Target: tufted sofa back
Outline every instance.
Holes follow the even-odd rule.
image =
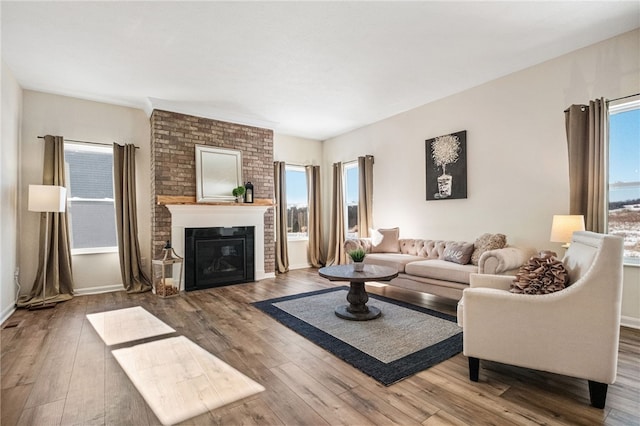
[[[451,244],[462,242],[437,240],[419,239],[402,239],[398,239],[399,253],[423,257],[427,259],[442,259],[444,251]],[[357,239],[346,239],[344,246],[347,252],[357,248],[361,248],[365,250],[366,253],[372,253],[372,246],[370,238],[361,238]]]
[[[445,250],[450,244],[459,243],[461,242],[453,241],[431,240],[425,239],[399,239],[399,245],[400,253],[424,257],[428,259],[441,259]]]

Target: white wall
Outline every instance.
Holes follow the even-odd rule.
[[[622,306],[622,324],[636,328],[640,328],[640,267],[635,266],[624,266],[623,279],[624,284]]]
[[[279,134],[274,134],[274,161],[284,161],[287,163],[297,165],[321,165],[322,151],[322,144],[320,141]],[[297,269],[309,267],[310,265],[308,257],[308,240],[301,240],[299,241],[288,241],[288,248],[290,269]],[[324,170],[320,170],[322,175]]]
[[[400,236],[473,241],[484,232],[505,233],[510,244],[552,249],[563,254],[559,245],[548,241],[553,214],[567,214],[569,195],[566,139],[563,112],[568,106],[601,97],[611,99],[636,93],[640,90],[640,30],[636,30],[415,109],[324,142],[324,200],[330,200],[330,171],[332,162],[354,160],[358,155],[369,154],[375,155],[374,178],[374,226],[379,227],[400,226]],[[468,199],[425,201],[425,139],[467,129]],[[640,321],[640,281],[637,268],[625,267],[623,316]]]
[[[23,105],[21,180],[20,196],[22,200],[21,216],[20,279],[25,295],[31,287],[36,273],[38,244],[37,237],[38,215],[26,210],[28,184],[41,184],[44,149],[43,140],[36,137],[48,134],[59,135],[69,139],[107,143],[133,143],[141,148],[136,153],[138,217],[139,238],[142,256],[146,258],[148,272],[150,251],[150,133],[149,120],[142,110],[26,90],[24,94]],[[122,283],[117,252],[108,254],[73,255],[72,263],[76,293],[84,293],[112,289],[116,286],[121,287]]]
[[[18,265],[17,258],[18,225],[19,221],[17,192],[19,172],[19,153],[20,129],[22,117],[22,90],[9,69],[2,62],[0,75],[2,104],[1,115],[1,133],[0,182],[1,199],[0,208],[0,324],[13,312],[17,293],[14,277],[15,270]]]

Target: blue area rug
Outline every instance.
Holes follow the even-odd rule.
[[[462,351],[462,329],[456,325],[456,317],[370,293],[368,305],[377,306],[382,312],[381,318],[369,321],[351,321],[338,318],[334,313],[335,306],[347,304],[346,297],[349,288],[344,286],[267,300],[254,303],[256,307],[291,329],[368,375],[387,386],[448,359]]]

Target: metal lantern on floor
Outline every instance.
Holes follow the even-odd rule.
[[[169,241],[167,241],[165,247],[163,248],[161,258],[152,261],[153,267],[153,289],[155,294],[163,298],[178,295],[181,287],[181,283],[183,262],[183,258],[176,254]]]

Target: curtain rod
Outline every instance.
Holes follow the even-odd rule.
[[[637,96],[640,96],[640,93],[635,93],[637,94],[633,94],[621,97],[615,99],[607,100],[607,103],[619,100],[621,100]]]
[[[304,168],[308,166],[315,166],[315,164],[301,164],[286,162],[285,160],[285,164],[288,166],[291,166]]]
[[[608,105],[611,101],[612,102],[629,98],[637,96],[640,96],[640,93],[635,93],[637,94],[633,94],[617,98],[608,100],[606,102]],[[565,114],[570,109],[568,108],[564,110]],[[583,109],[581,110],[584,111],[584,107],[588,106],[586,105],[582,105]]]
[[[65,137],[64,141],[80,143],[84,144],[88,144],[106,146],[112,146],[111,144],[105,143],[96,142],[79,140],[67,139]],[[43,136],[37,136],[37,138],[42,139],[46,138]],[[139,147],[134,145],[135,149],[139,149]]]

